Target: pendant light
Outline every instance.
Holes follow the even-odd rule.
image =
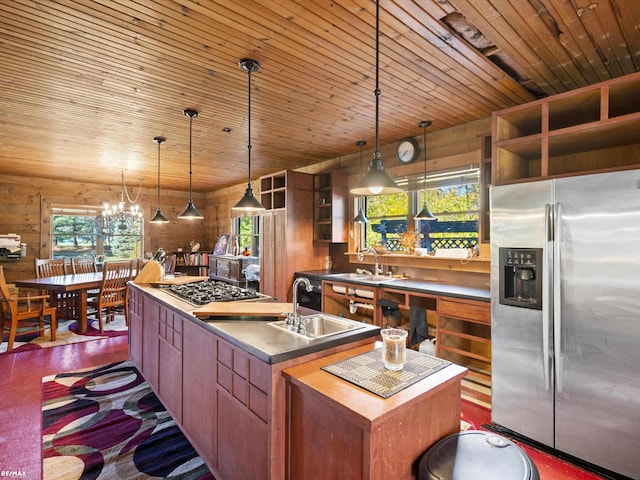
[[[422,121],[417,125],[423,129],[423,143],[424,165],[424,184],[423,201],[423,205],[421,211],[413,218],[419,220],[436,220],[436,218],[429,210],[427,206],[426,200],[427,184],[427,177],[426,168],[427,164],[426,143],[426,129],[433,123],[430,121]]]
[[[185,109],[183,112],[185,116],[189,117],[189,166],[189,201],[187,206],[184,211],[180,214],[178,218],[183,219],[202,219],[203,217],[196,208],[193,202],[192,193],[192,119],[198,116],[198,112],[190,109]]]
[[[357,223],[365,224],[369,222],[363,211],[362,204],[362,197],[358,197],[358,203],[359,207],[358,209],[358,213],[352,222]],[[363,148],[366,144],[366,141],[362,140],[356,141],[356,145],[360,147],[360,177],[362,178],[363,169],[362,164],[363,166]]]
[[[154,137],[153,140],[158,146],[158,160],[157,162],[158,166],[157,189],[157,210],[154,216],[150,221],[150,223],[167,223],[169,222],[163,214],[160,205],[160,145],[166,141],[166,139],[161,137]]]
[[[253,194],[251,183],[251,120],[251,74],[259,69],[260,66],[258,61],[250,59],[240,59],[239,64],[240,68],[248,74],[248,161],[248,184],[244,195],[236,205],[232,207],[232,210],[242,211],[247,213],[265,210],[265,208]]]
[[[403,191],[386,172],[379,149],[379,99],[380,95],[379,80],[379,1],[376,1],[376,63],[375,67],[376,73],[376,84],[374,93],[376,98],[375,115],[375,146],[374,157],[372,160],[367,173],[356,185],[350,192],[356,195],[377,195],[397,193]]]

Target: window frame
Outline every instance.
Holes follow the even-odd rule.
[[[113,233],[106,231],[105,220],[102,215],[103,207],[95,206],[82,206],[50,204],[49,240],[48,245],[51,258],[62,258],[66,259],[75,256],[82,256],[105,257],[105,245],[110,244],[114,235]],[[95,240],[95,250],[90,253],[85,252],[79,255],[64,255],[57,253],[54,245],[55,239],[65,235],[55,233],[55,218],[62,216],[93,218],[93,231],[91,235]],[[131,255],[125,258],[120,256],[109,256],[106,260],[134,259],[141,258],[144,251],[144,221],[141,217],[138,221],[139,229],[139,234],[133,235],[119,235],[115,234],[115,236],[121,236],[140,237],[135,242],[136,247],[131,251]]]
[[[407,216],[396,215],[384,216],[374,216],[370,214],[368,207],[370,198],[381,197],[375,195],[355,197],[354,202],[354,212],[361,206],[368,220],[367,225],[361,228],[357,240],[359,245],[370,247],[378,239],[372,239],[366,234],[372,230],[372,222],[380,219],[384,219],[405,221],[404,231],[410,226],[423,235],[416,246],[431,249],[433,242],[440,248],[452,248],[477,247],[481,241],[482,180],[480,176],[480,170],[478,165],[473,164],[466,167],[461,167],[433,172],[426,177],[427,192],[431,192],[427,204],[436,218],[451,217],[464,217],[459,220],[443,220],[438,227],[458,226],[461,230],[452,232],[435,231],[429,236],[429,228],[435,225],[432,220],[422,220],[413,218],[422,208],[425,191],[425,179],[424,174],[408,175],[394,179],[403,189],[407,196]],[[438,203],[431,198],[442,189],[464,186],[462,185],[475,185],[471,194],[474,200],[472,206],[467,204],[467,210],[439,211],[432,206]],[[391,236],[391,244],[383,245],[391,252],[400,252],[404,249],[399,243],[401,232],[394,232],[386,235]],[[466,194],[468,203],[470,193],[467,187]],[[466,229],[473,227],[475,221],[475,229],[471,232]],[[464,219],[465,215],[472,218]]]

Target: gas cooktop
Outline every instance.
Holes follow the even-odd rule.
[[[170,286],[167,292],[194,305],[205,305],[211,302],[225,302],[254,299],[263,297],[264,296],[251,289],[242,288],[225,282],[219,281],[208,280],[179,285],[174,285]]]

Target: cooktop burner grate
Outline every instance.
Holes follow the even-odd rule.
[[[169,287],[168,293],[195,305],[205,305],[211,302],[227,302],[260,298],[262,295],[253,290],[235,286],[225,282],[208,280],[180,285],[173,285]]]

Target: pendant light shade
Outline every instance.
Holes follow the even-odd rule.
[[[255,196],[254,196],[251,184],[251,151],[252,147],[251,142],[251,74],[259,69],[260,65],[256,60],[248,59],[240,59],[239,64],[240,68],[248,73],[248,146],[248,181],[246,190],[244,195],[236,205],[232,207],[232,210],[247,212],[247,213],[265,210],[265,208]]]
[[[198,111],[187,109],[183,111],[185,116],[189,117],[189,200],[187,206],[178,218],[185,219],[200,219],[204,218],[196,208],[193,202],[192,193],[192,119],[198,116]]]
[[[353,221],[356,223],[366,224],[368,221],[363,211],[361,198],[358,198],[358,206],[359,204],[358,212],[356,216]],[[362,140],[356,141],[356,145],[360,147],[360,173],[362,178],[363,169],[362,164],[363,166],[363,148],[366,144],[366,141]]]
[[[380,95],[379,80],[379,1],[376,1],[376,63],[375,67],[376,73],[375,99],[376,97],[375,118],[375,147],[374,156],[372,160],[367,173],[356,185],[350,192],[356,195],[378,195],[398,193],[403,191],[386,172],[382,158],[379,149],[379,99]]]
[[[426,144],[426,129],[433,123],[430,121],[422,121],[417,125],[423,129],[423,143],[424,165],[424,184],[423,201],[423,205],[421,211],[413,218],[419,220],[436,220],[436,218],[430,211],[427,206],[426,198],[427,184],[427,178],[426,167],[427,163]]]
[[[167,140],[161,137],[154,137],[153,140],[158,146],[158,159],[157,163],[158,167],[157,182],[157,209],[155,214],[149,223],[167,223],[169,222],[163,214],[160,205],[160,145]]]

